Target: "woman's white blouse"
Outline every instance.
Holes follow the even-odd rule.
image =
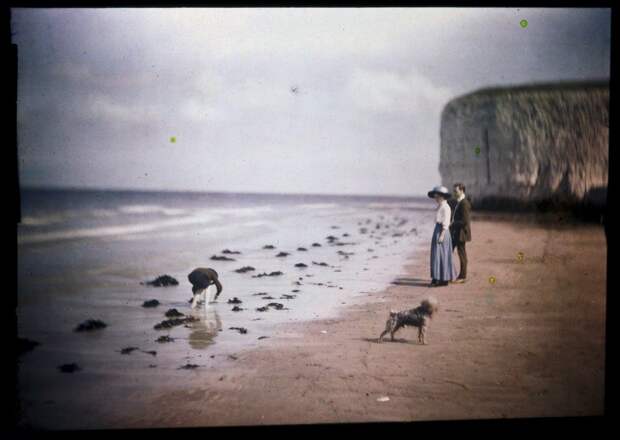
[[[449,229],[451,218],[451,211],[450,207],[447,202],[448,201],[443,200],[440,204],[436,212],[436,223],[442,223],[442,229],[445,230]]]

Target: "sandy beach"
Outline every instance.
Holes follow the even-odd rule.
[[[170,380],[161,386],[128,393],[127,408],[115,408],[109,419],[118,427],[136,428],[290,424],[573,416],[603,415],[606,276],[606,242],[603,228],[595,225],[543,226],[526,222],[473,220],[474,240],[468,245],[470,272],[467,284],[428,289],[427,255],[422,254],[395,277],[396,282],[380,294],[386,302],[351,306],[341,318],[283,325],[272,338],[270,347],[243,352],[217,367],[186,372],[194,376],[191,386],[178,387]],[[441,308],[429,331],[427,346],[417,344],[414,328],[400,331],[395,342],[376,343],[390,308],[400,309],[412,307],[430,293],[440,300]]]

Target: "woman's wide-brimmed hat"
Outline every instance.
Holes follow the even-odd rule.
[[[437,194],[444,196],[446,199],[450,197],[450,193],[448,189],[446,187],[442,186],[437,186],[432,189],[432,190],[428,192],[428,197],[432,198]]]

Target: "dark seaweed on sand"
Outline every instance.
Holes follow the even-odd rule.
[[[254,271],[255,269],[254,267],[250,266],[245,266],[241,268],[235,270],[235,272],[240,273],[244,273],[250,271]]]
[[[316,243],[316,242],[312,244],[312,247],[320,247],[323,246],[319,243]]]
[[[248,332],[246,328],[240,327],[229,327],[230,330],[236,330],[241,334],[246,334]]]
[[[285,257],[291,254],[288,253],[286,252],[281,252],[277,254],[276,257]]]
[[[262,248],[265,249],[275,249],[275,246],[271,245],[266,245]]]
[[[309,267],[306,264],[302,263],[298,263],[294,265],[296,266],[294,267],[303,268]]]
[[[241,252],[237,251],[232,251],[228,249],[226,249],[221,252],[223,254],[241,254]]]
[[[134,351],[140,349],[137,347],[127,347],[120,350],[120,353],[124,355],[129,354]]]
[[[140,284],[145,285],[156,287],[175,285],[179,284],[177,280],[172,277],[168,275],[164,275],[160,276],[154,280],[140,283]]]
[[[104,328],[108,326],[101,320],[96,320],[90,319],[78,325],[74,330],[74,331],[78,332],[87,331],[91,331]]]
[[[193,322],[199,319],[194,317],[190,316],[183,318],[174,318],[165,320],[155,325],[154,328],[155,330],[166,329],[185,324],[189,322]]]
[[[167,335],[163,335],[165,336],[160,336],[156,341],[156,342],[161,343],[173,342],[174,340],[174,339]]]
[[[234,313],[235,312],[243,311],[245,309],[238,307],[240,306],[235,306],[231,309]]]
[[[172,308],[165,312],[165,316],[169,318],[172,318],[184,316],[184,314],[179,312],[176,308]]]
[[[143,353],[153,355],[151,356],[156,356],[157,354],[157,352],[153,350],[154,351],[146,351],[142,350]]]
[[[323,262],[314,262],[313,260],[312,264],[315,265],[328,267],[329,265],[327,263]]]
[[[167,320],[161,322],[153,327],[155,330],[159,330],[163,328],[171,328],[185,323],[185,319],[182,319],[177,318],[173,319],[165,319]]]
[[[297,251],[307,251],[307,249],[303,247],[299,247],[298,249],[297,247]]]
[[[282,310],[284,307],[284,305],[280,303],[278,303],[272,302],[267,305],[268,307],[272,307],[276,309],[277,310]]]
[[[252,277],[254,278],[258,278],[266,276],[278,276],[283,275],[283,272],[279,271],[275,271],[268,274],[264,272],[261,274],[259,274]]]
[[[179,367],[179,369],[194,369],[199,367],[199,365],[195,364],[191,364],[187,363],[186,365]]]
[[[153,307],[160,305],[160,303],[158,300],[154,299],[146,301],[144,301],[142,305],[142,307],[148,308]]]
[[[220,256],[214,255],[209,259],[217,261],[236,261],[235,259],[224,256]]]
[[[236,297],[232,297],[234,298],[228,299],[227,303],[230,304],[239,304],[243,302],[238,298]]]

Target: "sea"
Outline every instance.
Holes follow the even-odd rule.
[[[17,229],[18,257],[18,335],[40,344],[20,358],[20,392],[26,404],[41,406],[53,396],[59,395],[68,375],[91,384],[94,379],[79,379],[91,375],[129,375],[149,369],[151,375],[166,370],[170,374],[184,374],[183,364],[205,365],[245,349],[259,349],[290,322],[338,317],[350,305],[382,300],[380,293],[401,274],[408,260],[427,251],[434,222],[434,202],[428,198],[402,197],[118,191],[100,190],[21,189],[21,220]],[[193,311],[190,307],[191,289],[187,276],[196,267],[210,267],[216,270],[224,288],[217,302]],[[165,312],[172,309],[198,320],[158,331],[153,327],[166,319]],[[103,320],[107,327],[89,332],[75,332],[76,326],[89,319]],[[179,285],[155,288],[144,283],[164,274],[174,277]],[[80,373],[62,374],[60,365],[78,364]],[[153,308],[143,307],[143,302],[155,299],[161,304]],[[240,274],[235,270],[249,265],[256,270]],[[169,335],[171,342],[157,342],[160,336]],[[258,276],[277,272],[282,275]],[[231,260],[213,259],[225,256]]]

